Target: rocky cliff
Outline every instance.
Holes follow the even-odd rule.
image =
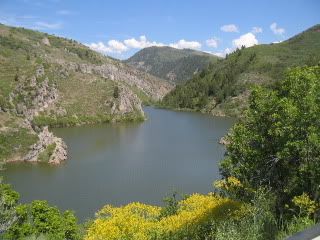
[[[142,107],[143,102],[160,101],[174,86],[164,80],[139,71],[117,60],[104,56],[73,40],[58,37],[35,31],[19,28],[8,27],[0,24],[0,113],[3,112],[4,119],[12,118],[19,124],[11,125],[8,131],[0,131],[0,139],[8,139],[9,134],[23,133],[18,140],[12,139],[15,143],[10,145],[10,140],[2,140],[8,145],[6,154],[0,154],[0,162],[11,160],[38,161],[44,161],[55,164],[62,162],[67,158],[67,148],[62,139],[56,137],[48,130],[50,126],[68,126],[140,119],[144,118]],[[0,121],[3,130],[9,125],[8,121],[1,122],[0,116]],[[31,141],[25,141],[29,136],[33,136]],[[10,148],[15,144],[17,144],[14,148]],[[29,147],[23,143],[28,143]]]

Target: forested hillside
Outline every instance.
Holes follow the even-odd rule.
[[[247,105],[250,88],[254,85],[260,85],[272,87],[282,78],[285,71],[290,67],[307,65],[311,66],[320,62],[320,25],[317,25],[281,43],[269,44],[263,44],[247,48],[238,49],[233,53],[228,55],[214,64],[210,64],[208,68],[200,72],[184,85],[178,86],[164,98],[163,105],[171,108],[188,109],[211,113],[215,115],[221,115],[238,116]]]

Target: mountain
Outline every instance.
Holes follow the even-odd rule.
[[[231,54],[227,55],[225,59],[218,60],[215,64],[210,64],[208,68],[195,75],[192,79],[182,86],[178,86],[163,99],[162,105],[169,108],[186,109],[190,109],[210,113],[216,115],[220,115],[239,116],[246,107],[251,86],[260,85],[268,87],[274,87],[278,81],[282,79],[287,68],[296,66],[309,65],[317,65],[320,61],[320,25],[315,25],[307,30],[287,40],[280,43],[266,44],[257,45],[249,48],[244,48],[238,49]]]
[[[62,140],[53,135],[46,126],[69,126],[102,122],[143,119],[144,114],[141,106],[143,102],[158,101],[172,89],[172,85],[161,79],[135,69],[117,60],[102,55],[75,41],[27,29],[10,27],[0,24],[0,31],[0,163],[8,160],[47,161],[54,163],[58,163],[66,158],[66,147]]]
[[[178,49],[170,47],[154,47],[156,46],[142,49],[124,62],[133,67],[151,74],[160,78],[166,79],[174,83],[179,84],[184,82],[193,77],[194,74],[200,71],[205,68],[211,63],[216,62],[219,58],[213,55],[204,52],[188,49]]]

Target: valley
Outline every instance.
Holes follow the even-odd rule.
[[[232,240],[283,240],[320,223],[320,30],[318,4],[313,1],[296,2],[289,4],[280,1],[260,2],[258,7],[250,2],[193,1],[183,4],[145,1],[101,2],[94,0],[89,3],[56,0],[38,1],[13,0],[0,3],[0,239],[11,240]],[[320,236],[319,230],[313,237]],[[298,12],[300,17],[291,14]]]

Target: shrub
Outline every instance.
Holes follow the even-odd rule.
[[[194,194],[178,203],[178,208],[175,214],[160,217],[162,208],[138,203],[132,203],[122,207],[113,207],[109,205],[105,206],[102,210],[97,213],[97,218],[89,228],[85,239],[89,240],[100,239],[110,240],[121,239],[160,240],[168,239],[172,240],[177,239],[202,239],[202,236],[210,232],[212,225],[212,219],[218,222],[231,216],[236,210],[240,208],[240,203],[211,194],[207,195]]]
[[[315,201],[319,202],[320,167],[320,66],[314,67],[293,68],[275,90],[269,90],[262,88],[256,88],[252,93],[250,99],[250,107],[242,121],[236,124],[231,131],[230,143],[227,147],[227,156],[221,165],[221,172],[224,177],[234,176],[254,189],[265,186],[271,189],[277,197],[276,203],[279,216],[283,214],[285,204],[290,204],[292,198],[305,192]]]
[[[4,235],[5,239],[24,239],[29,236],[35,236],[36,238],[42,235],[44,235],[50,239],[54,239],[59,240],[67,239],[72,240],[80,238],[79,233],[79,229],[77,225],[77,220],[72,212],[68,211],[61,213],[58,208],[51,206],[45,201],[34,200],[31,204],[23,204],[16,207],[17,220],[9,229]]]
[[[0,236],[1,238],[1,233],[4,232],[9,229],[12,224],[16,221],[16,214],[15,207],[17,203],[19,198],[19,194],[13,190],[12,189],[10,185],[1,183],[2,181],[1,176],[0,179]]]

